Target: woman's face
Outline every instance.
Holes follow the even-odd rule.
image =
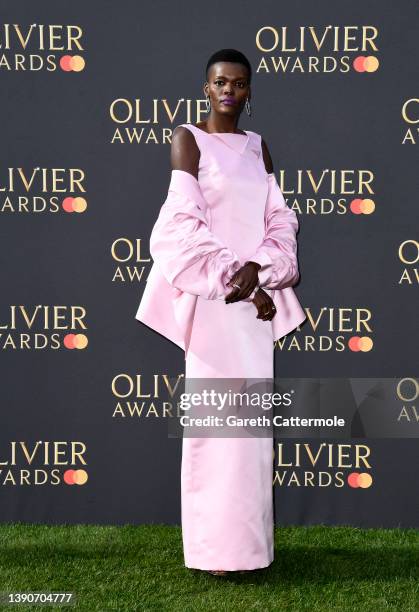
[[[211,65],[208,72],[208,80],[204,87],[204,93],[210,97],[211,106],[212,110],[220,114],[233,115],[239,115],[243,109],[247,96],[250,101],[250,85],[248,81],[248,72],[246,67],[240,63],[226,62],[218,62]]]

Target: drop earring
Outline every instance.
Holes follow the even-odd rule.
[[[246,110],[246,111],[249,117],[251,114],[251,108],[250,103],[248,98],[246,98],[245,106]]]
[[[209,96],[206,96],[206,112],[209,113],[211,109],[210,99]]]

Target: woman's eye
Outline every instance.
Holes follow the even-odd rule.
[[[245,87],[245,83],[243,82],[239,82],[235,84],[237,85],[241,88]],[[214,82],[217,85],[222,84],[225,82],[219,79]]]

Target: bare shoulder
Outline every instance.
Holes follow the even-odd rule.
[[[200,152],[194,136],[190,130],[183,126],[177,126],[173,131],[172,135],[171,150],[171,163],[172,169],[183,170],[190,173],[196,178],[198,178],[198,170],[199,166]]]
[[[271,173],[275,170],[273,168],[273,164],[269,149],[264,139],[261,136],[261,145],[264,163],[265,163],[265,168],[267,173]]]

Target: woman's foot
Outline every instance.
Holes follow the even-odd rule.
[[[227,571],[219,570],[207,570],[207,572],[213,575],[227,575]]]

